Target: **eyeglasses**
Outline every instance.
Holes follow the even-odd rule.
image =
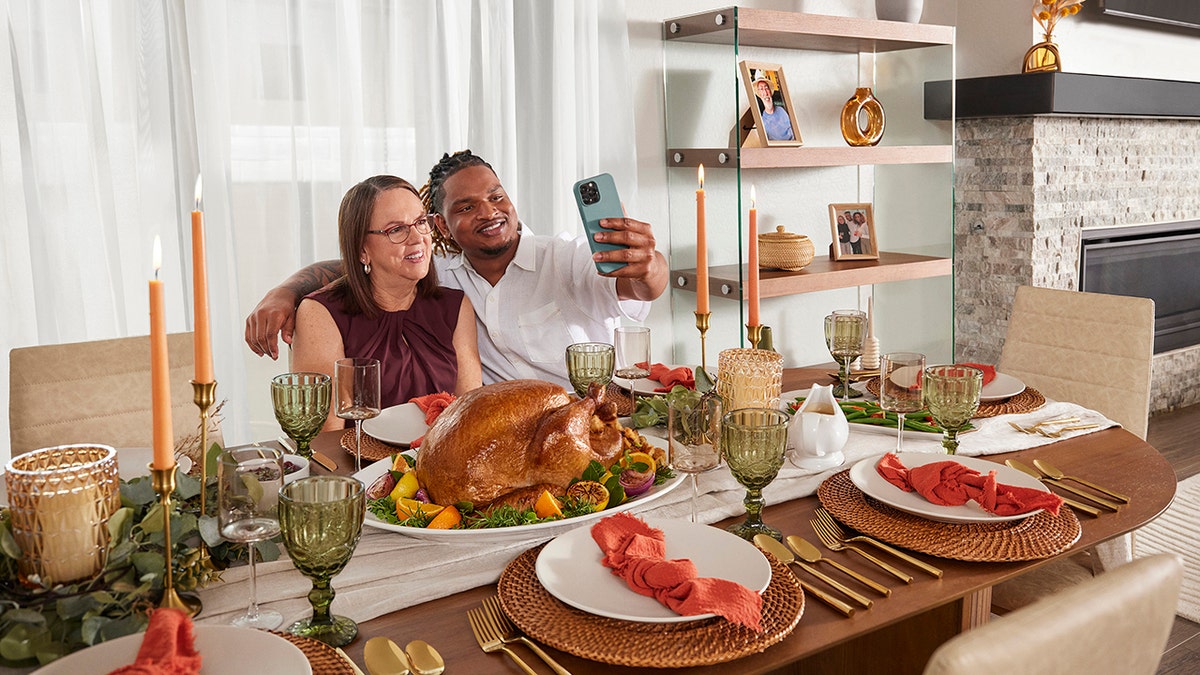
[[[406,242],[410,235],[410,230],[414,229],[422,235],[431,233],[431,226],[432,214],[424,214],[409,224],[401,223],[385,230],[367,230],[367,233],[374,234],[385,235],[392,244],[402,244]]]

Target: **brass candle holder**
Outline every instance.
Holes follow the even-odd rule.
[[[173,546],[171,538],[171,496],[176,487],[176,465],[163,469],[157,468],[152,462],[149,466],[153,488],[159,496],[159,502],[163,517],[164,550],[165,564],[163,583],[163,594],[159,606],[183,610],[191,616],[196,616],[202,610],[202,604],[197,597],[183,597],[175,590],[173,580]]]
[[[746,324],[747,336],[752,349],[758,349],[762,338],[762,330],[763,326],[760,324]]]
[[[199,518],[207,515],[206,501],[207,485],[207,476],[208,434],[210,411],[215,402],[216,382],[199,382],[192,380],[194,402],[200,410],[200,434],[199,438],[200,450],[199,455],[200,473]],[[201,558],[206,564],[209,559],[209,553],[206,543],[200,541]]]
[[[710,325],[711,312],[702,313],[698,312],[694,312],[696,319],[696,326],[700,334],[701,354],[701,368],[707,372],[706,351],[706,334]]]

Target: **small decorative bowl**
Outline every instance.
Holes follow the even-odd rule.
[[[310,465],[309,460],[298,455],[290,454],[284,454],[282,458],[284,466],[284,484],[310,476]]]
[[[798,271],[812,262],[815,255],[815,248],[808,236],[786,232],[784,226],[777,226],[775,233],[764,233],[758,235],[759,247],[759,266],[763,268],[780,269],[788,271]]]

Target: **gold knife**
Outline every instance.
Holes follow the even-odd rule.
[[[1036,470],[1016,460],[1008,459],[1004,463],[1011,468],[1015,469],[1043,482],[1052,482]],[[1098,508],[1060,495],[1064,503],[1074,509],[1088,513],[1094,516],[1098,516],[1102,513]],[[1094,500],[1098,503],[1101,503],[1100,499],[1079,490],[1074,489],[1059,482],[1055,481],[1055,485],[1069,491]],[[1111,510],[1116,511],[1117,509],[1114,504]]]
[[[805,592],[811,594],[829,605],[847,617],[853,616],[855,608],[848,604],[811,585],[807,582],[800,579],[793,573],[792,573],[799,583]]]
[[[312,455],[312,460],[329,471],[334,473],[337,469],[337,465],[335,461],[322,453],[315,450]]]

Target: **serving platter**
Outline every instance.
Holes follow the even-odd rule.
[[[893,427],[861,423],[850,420],[850,429],[852,434],[859,433],[874,435],[886,435],[895,438],[897,434],[897,429]],[[940,441],[943,435],[938,432],[932,432],[918,431],[906,428],[904,434],[906,438],[926,438],[932,440]],[[803,389],[781,393],[780,401],[789,405],[795,402],[798,397],[807,397],[812,389]]]
[[[620,620],[650,623],[677,623],[713,618],[714,614],[681,616],[653,598],[638,594],[601,562],[602,553],[590,534],[591,527],[579,527],[559,536],[547,544],[539,553],[535,565],[537,578],[549,593],[566,604],[592,614]],[[687,521],[661,518],[646,518],[647,524],[663,531],[666,560],[686,558],[693,562],[700,577],[721,578],[736,582],[759,593],[764,592],[771,580],[771,566],[761,552],[746,540],[724,530]]]
[[[1012,516],[1002,516],[989,513],[973,501],[961,506],[944,506],[931,503],[916,492],[905,492],[889,482],[878,473],[876,466],[882,457],[873,456],[857,462],[849,471],[849,478],[854,485],[866,495],[899,510],[934,521],[949,523],[991,523],[1021,520],[1041,511],[1040,509]],[[973,457],[957,456],[952,457],[939,453],[902,452],[897,454],[904,466],[911,468],[935,462],[951,460],[983,474],[996,470],[996,480],[1001,483],[1049,492],[1048,488],[1035,478],[1004,465]]]
[[[501,528],[457,529],[430,529],[404,526],[382,521],[368,510],[365,516],[364,525],[405,535],[417,539],[450,543],[485,542],[499,543],[525,541],[550,538],[617,512],[641,510],[676,488],[685,480],[686,475],[680,473],[662,484],[652,487],[645,493],[602,511],[567,519]],[[353,475],[368,486],[390,469],[392,462],[383,458]],[[665,450],[665,440],[644,435],[647,442]],[[409,451],[405,454],[415,454],[416,451]]]

